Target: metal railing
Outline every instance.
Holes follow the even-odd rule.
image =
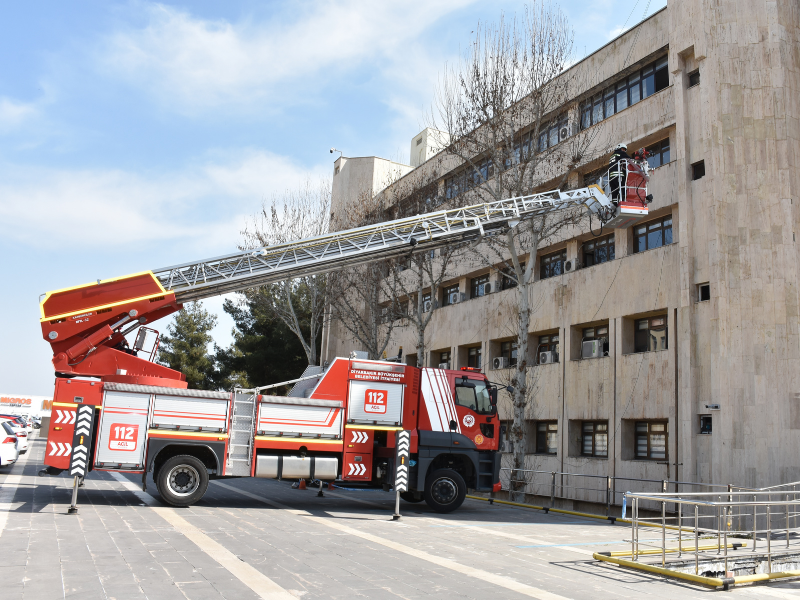
[[[797,522],[800,506],[796,483],[782,485],[780,490],[756,491],[751,490],[720,493],[647,494],[628,493],[627,498],[631,506],[631,547],[630,560],[637,561],[660,557],[661,566],[666,567],[668,554],[685,563],[684,554],[694,557],[694,575],[700,575],[702,563],[711,563],[704,566],[705,572],[718,572],[721,565],[724,571],[723,577],[734,577],[736,566],[729,570],[729,550],[749,545],[749,549],[737,553],[737,559],[745,555],[749,563],[747,568],[756,572],[773,573],[773,562],[777,557],[784,563],[796,561],[785,560],[790,556],[800,555],[800,529]],[[640,514],[641,502],[661,505],[661,517],[645,517]],[[643,526],[649,527],[647,539],[640,538],[640,531]],[[660,539],[651,536],[653,526],[660,529]],[[667,505],[672,505],[676,508],[671,517],[667,515]],[[712,540],[711,544],[700,544],[700,540]],[[685,564],[673,565],[685,569]],[[749,543],[734,540],[752,540]]]
[[[625,497],[628,492],[649,493],[667,493],[669,489],[677,493],[691,491],[695,492],[730,491],[745,489],[728,484],[716,484],[669,480],[623,477],[530,469],[501,468],[501,480],[502,490],[507,492],[511,501],[524,502],[529,495],[544,497],[549,497],[549,507],[553,508],[557,499],[562,500],[574,500],[606,505],[606,514],[610,517],[612,506],[625,506]],[[660,503],[646,504],[640,508],[659,509]],[[799,481],[798,484],[785,484],[789,486],[800,485]]]

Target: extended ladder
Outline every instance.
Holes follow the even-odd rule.
[[[614,205],[597,185],[566,191],[554,190],[549,192],[436,212],[328,234],[316,237],[158,269],[152,271],[165,289],[175,291],[178,301],[186,302],[296,277],[312,275],[418,251],[426,251],[455,242],[468,240],[507,229],[518,221],[558,210],[583,206],[606,221],[613,213]]]

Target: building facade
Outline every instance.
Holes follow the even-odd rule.
[[[597,238],[587,231],[538,252],[530,337],[537,364],[531,370],[538,394],[529,418],[529,464],[537,469],[624,477],[722,483],[756,487],[800,480],[800,303],[797,235],[800,231],[800,92],[800,4],[791,0],[721,0],[712,4],[695,0],[671,0],[668,6],[569,69],[587,83],[538,142],[540,148],[559,143],[566,136],[596,127],[599,143],[610,149],[615,142],[651,149],[650,214],[646,222]],[[444,283],[427,336],[426,356],[410,358],[427,366],[482,366],[493,381],[501,381],[516,358],[512,296],[492,269],[462,266]],[[341,210],[363,190],[344,183],[348,170],[376,183],[367,159],[337,160],[331,210]],[[333,322],[323,335],[323,361],[357,348]],[[460,192],[456,165],[441,174],[439,193],[447,202]],[[574,186],[595,181],[602,161],[582,165],[570,183]],[[395,344],[414,349],[416,332],[401,323],[393,333]],[[501,419],[508,418],[508,408],[501,405]],[[432,158],[413,167],[424,170]]]

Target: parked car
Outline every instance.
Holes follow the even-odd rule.
[[[8,419],[17,423],[22,427],[29,433],[31,433],[33,428],[31,424],[27,421],[25,416],[9,414],[0,414],[0,418]]]
[[[20,454],[27,452],[28,446],[28,437],[26,429],[18,421],[0,417],[0,420],[12,428],[13,432],[17,439],[17,448]]]
[[[33,428],[36,429],[40,429],[42,420],[41,417],[35,416],[37,417],[33,417]]]
[[[0,424],[0,466],[4,466],[12,464],[16,462],[19,456],[17,437],[12,427],[5,421]]]

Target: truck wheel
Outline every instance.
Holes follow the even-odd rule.
[[[452,469],[439,469],[434,472],[427,478],[427,482],[424,493],[424,498],[426,502],[433,510],[443,513],[448,513],[458,508],[464,501],[466,494],[466,485],[461,475]]]
[[[404,501],[412,503],[417,503],[422,501],[424,499],[421,497],[417,497],[414,492],[400,492],[400,496]]]
[[[190,506],[200,500],[206,491],[209,479],[207,470],[204,464],[198,458],[188,455],[180,455],[168,459],[160,468],[157,475],[157,488],[160,495],[167,504],[178,507]]]

